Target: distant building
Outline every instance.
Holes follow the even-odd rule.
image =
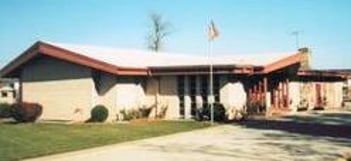
[[[294,52],[283,54],[250,55],[240,56],[235,55],[229,56],[219,56],[215,54],[211,61],[206,57],[197,56],[114,49],[88,46],[41,42],[36,43],[2,69],[0,73],[2,77],[19,78],[19,100],[43,104],[43,112],[40,119],[67,120],[74,120],[78,119],[85,120],[89,118],[91,109],[96,105],[102,104],[109,108],[109,120],[120,119],[122,111],[144,108],[152,108],[151,117],[163,113],[166,119],[189,119],[195,117],[197,110],[208,105],[210,100],[223,104],[226,109],[229,118],[235,109],[244,109],[251,112],[266,114],[287,113],[302,110],[341,108],[342,104],[342,91],[343,83],[346,79],[345,75],[338,73],[327,71],[309,69],[309,52],[307,48]],[[214,73],[213,84],[214,98],[209,96],[209,63],[213,64]]]
[[[341,74],[345,75],[347,79],[345,80],[343,88],[343,96],[344,104],[348,106],[347,107],[351,108],[351,69],[332,69],[328,70],[325,70],[325,71]]]
[[[0,79],[0,103],[5,103],[12,104],[16,102],[18,93],[18,81],[14,79]]]

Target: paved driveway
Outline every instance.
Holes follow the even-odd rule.
[[[272,127],[271,122],[267,121],[261,122],[250,122],[244,125],[223,125],[210,128],[155,138],[120,144],[85,150],[40,158],[34,159],[40,161],[46,160],[55,161],[99,161],[110,160],[133,161],[151,160],[152,161],[248,161],[310,161],[329,161],[327,160],[335,161],[337,157],[346,152],[351,150],[351,137],[351,133],[333,136],[328,133],[315,134],[314,130],[330,130],[329,124],[327,127],[313,123],[310,125],[317,127],[316,129],[294,130],[288,129],[291,128],[300,128],[300,124],[296,124],[297,127],[287,124],[288,128],[282,125],[285,128]],[[309,128],[302,125],[301,128]],[[338,131],[341,133],[350,131]],[[272,120],[280,122],[282,120]],[[294,123],[298,122],[295,119]]]

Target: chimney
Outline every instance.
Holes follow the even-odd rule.
[[[309,70],[311,69],[310,62],[311,52],[309,48],[307,47],[301,47],[303,48],[299,48],[298,51],[301,55],[302,56],[301,61],[300,70]]]
[[[303,53],[309,53],[310,52],[308,47],[301,47],[303,48],[299,48],[298,51],[298,52]]]

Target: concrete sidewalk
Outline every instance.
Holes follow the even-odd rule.
[[[304,160],[317,161],[321,160],[325,161],[329,160],[334,161],[340,155],[345,152],[350,151],[351,143],[351,139],[347,139],[324,137],[320,137],[290,133],[276,130],[267,130],[247,128],[241,126],[227,125],[224,125],[210,128],[166,136],[113,145],[50,156],[32,159],[29,161],[103,161],[112,160],[135,161],[145,160],[160,161],[177,161],[181,160],[192,161],[262,161],[289,161]]]

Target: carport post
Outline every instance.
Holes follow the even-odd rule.
[[[263,87],[264,99],[264,103],[266,110],[266,117],[268,117],[270,112],[270,100],[269,102],[270,97],[268,97],[268,83],[267,76],[264,76],[263,81]]]

